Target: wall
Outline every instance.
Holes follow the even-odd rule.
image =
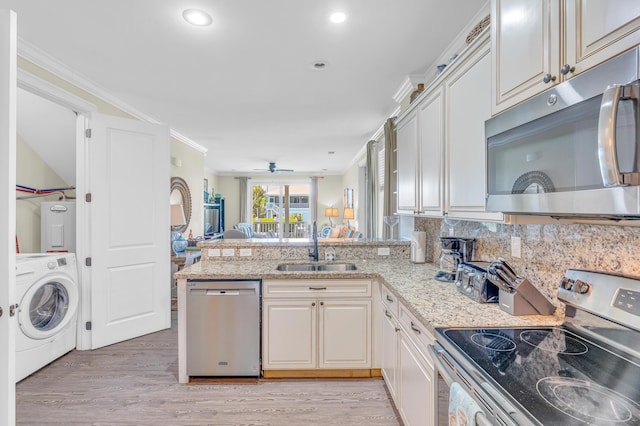
[[[172,138],[170,142],[170,149],[172,160],[170,171],[172,177],[180,177],[186,181],[190,189],[192,201],[192,214],[191,219],[184,234],[186,238],[191,230],[194,236],[198,236],[203,234],[203,210],[204,198],[203,194],[204,188],[203,182],[204,176],[204,154],[201,152],[183,143]],[[180,163],[180,166],[175,165]]]
[[[39,189],[64,187],[70,185],[61,179],[18,134],[16,144],[16,180],[17,184]],[[21,253],[28,253],[41,252],[41,235],[40,231],[41,225],[40,202],[45,201],[55,201],[59,199],[60,193],[49,196],[16,201],[16,231],[19,242],[19,248]],[[67,196],[75,196],[75,191],[66,191]],[[17,197],[29,195],[25,193],[16,192]]]
[[[640,227],[576,224],[512,225],[461,221],[454,228],[454,236],[477,238],[476,259],[489,261],[502,257],[514,266],[519,275],[526,277],[551,300],[557,301],[556,293],[559,280],[567,269],[587,269],[640,277]],[[447,234],[447,229],[441,219],[415,218],[415,229],[427,232],[428,247],[427,256],[436,262],[440,251],[439,236]],[[510,256],[511,236],[519,236],[522,241],[522,258],[514,258]]]

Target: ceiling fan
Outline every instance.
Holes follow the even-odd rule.
[[[279,168],[277,167],[275,162],[269,162],[269,164],[268,169],[253,169],[256,171],[268,171],[271,173],[290,172],[294,172],[294,170],[292,169],[287,169]]]

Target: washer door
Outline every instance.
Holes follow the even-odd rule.
[[[77,284],[65,275],[48,275],[34,283],[25,294],[21,301],[19,317],[20,326],[25,335],[34,339],[44,339],[57,334],[73,319],[77,311],[78,297]]]

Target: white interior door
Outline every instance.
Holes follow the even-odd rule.
[[[87,141],[88,164],[86,170],[91,201],[86,204],[90,212],[90,245],[91,267],[87,266],[85,258],[80,260],[90,272],[91,310],[91,348],[97,348],[170,327],[170,230],[169,207],[170,182],[169,135],[167,127],[131,120],[95,114],[91,119],[92,136]]]
[[[16,222],[15,209],[16,157],[16,122],[17,24],[16,13],[6,10],[0,10],[0,202],[5,207],[0,210],[0,307],[3,311],[0,317],[0,425],[15,425],[15,340],[16,316],[10,316],[9,306],[15,303],[15,238]]]

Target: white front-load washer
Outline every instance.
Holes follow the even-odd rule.
[[[18,303],[18,328],[16,332],[16,382],[23,379],[76,347],[76,326],[79,296],[76,259],[74,253],[57,253],[47,254],[38,253],[34,254],[18,254],[16,260],[16,291]]]

